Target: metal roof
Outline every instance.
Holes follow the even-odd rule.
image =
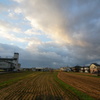
[[[11,60],[17,60],[17,58],[0,58],[0,61]]]

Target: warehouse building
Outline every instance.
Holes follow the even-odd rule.
[[[19,53],[14,53],[14,56],[10,58],[2,58],[1,56],[0,61],[0,69],[2,69],[6,71],[16,71],[20,70],[20,64],[18,62],[19,57]]]

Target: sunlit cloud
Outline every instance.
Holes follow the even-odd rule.
[[[92,62],[99,62],[100,58],[100,45],[99,47],[100,41],[99,42],[100,33],[100,27],[99,29],[100,23],[100,0],[86,0],[88,1],[80,0],[28,0],[30,1],[24,0],[12,0],[9,2],[13,5],[12,6],[8,6],[4,3],[0,5],[0,12],[2,16],[0,18],[0,38],[1,46],[0,51],[5,52],[5,48],[6,46],[9,48],[8,53],[11,50],[10,47],[15,48],[17,45],[16,49],[21,53],[21,60],[24,65],[27,60],[31,65],[36,66],[48,66],[52,67],[57,66],[65,66],[69,65],[71,66],[79,64],[83,65],[88,64]],[[7,41],[3,42],[2,41],[3,39]]]

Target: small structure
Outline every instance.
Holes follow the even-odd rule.
[[[31,69],[33,70],[31,71],[44,71],[44,68],[42,67],[36,67]]]
[[[44,68],[40,67],[36,67],[35,70],[38,71],[44,71]]]
[[[92,63],[90,66],[90,73],[96,74],[100,74],[100,65],[96,63]]]
[[[40,71],[45,72],[51,71],[50,72],[54,70],[51,68],[49,68],[45,67],[47,68],[41,67],[35,67],[31,69],[33,70],[31,71],[39,71],[42,72]]]
[[[20,64],[18,63],[19,53],[14,53],[14,56],[11,58],[0,58],[0,69],[2,69],[8,71],[16,71],[20,70]]]
[[[32,68],[21,68],[21,71],[33,71]]]

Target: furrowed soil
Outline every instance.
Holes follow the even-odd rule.
[[[100,78],[93,77],[80,75],[76,74],[69,73],[65,72],[59,72],[58,77],[60,79],[71,86],[72,86],[81,91],[89,95],[97,100],[100,100]]]
[[[0,100],[80,100],[77,97],[70,92],[70,93],[64,90],[55,79],[54,76],[54,72],[42,72],[35,74],[34,73],[29,76],[26,78],[17,82],[18,83],[14,83],[14,84],[4,88],[0,90]],[[59,74],[59,75],[63,76],[60,74]]]
[[[26,71],[28,72],[14,72],[16,73],[12,72],[13,73],[9,72],[11,73],[0,73],[0,83],[2,83],[2,82],[14,79],[21,77],[24,77],[33,73],[34,72],[30,72]]]

